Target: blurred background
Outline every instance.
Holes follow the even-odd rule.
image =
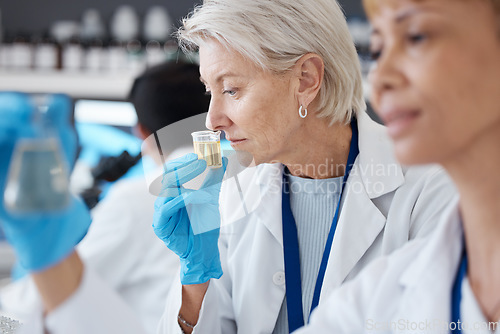
[[[95,170],[104,159],[121,157],[125,151],[129,156],[122,159],[126,165],[129,158],[135,164],[135,158],[141,151],[141,141],[133,135],[133,128],[137,121],[133,106],[127,100],[134,78],[146,69],[166,61],[182,56],[170,34],[199,1],[149,0],[136,0],[124,2],[120,0],[81,0],[77,1],[55,0],[0,0],[0,91],[17,91],[29,93],[65,93],[73,99],[74,103],[76,127],[80,138],[81,153],[72,180],[72,190],[79,193],[87,191],[89,206],[95,205],[106,193],[106,189],[114,180],[108,180],[92,193],[92,189],[99,175],[105,174],[107,170]],[[365,18],[360,0],[341,0],[359,55],[365,77],[370,65],[368,50],[370,28]],[[0,279],[8,277],[14,258],[0,231]],[[136,165],[124,174],[142,173]],[[369,96],[369,87],[365,83],[365,95]],[[196,62],[196,55],[187,55]],[[368,112],[374,117],[370,107]]]
[[[108,21],[119,6],[124,5],[131,5],[136,10],[138,14],[143,15],[150,8],[154,6],[164,6],[169,12],[176,26],[181,18],[192,9],[194,5],[202,2],[200,1],[148,0],[136,0],[132,1],[112,0],[102,1],[96,0],[78,1],[50,0],[39,1],[31,0],[23,0],[13,1],[3,0],[0,3],[3,15],[3,25],[6,32],[15,34],[18,33],[40,33],[48,29],[52,23],[62,20],[81,20],[82,14],[90,8],[97,9],[105,20]],[[364,14],[360,0],[340,0],[348,18],[357,17],[364,18]]]
[[[181,20],[199,1],[148,0],[134,1],[111,0],[103,1],[96,0],[78,1],[50,0],[41,1],[29,0],[10,1],[2,0],[0,4],[0,62],[0,89],[58,92],[62,91],[78,98],[92,98],[122,100],[126,97],[132,78],[147,67],[162,62],[165,58],[176,57],[177,48],[170,35],[180,24]],[[360,0],[341,0],[352,33],[361,55],[365,55],[368,42],[368,28]],[[80,74],[77,81],[73,80],[76,73]]]

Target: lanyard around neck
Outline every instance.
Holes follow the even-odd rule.
[[[291,209],[289,192],[287,188],[289,182],[284,174],[283,176],[282,207],[283,239],[285,270],[286,292],[289,332],[292,332],[300,327],[304,326],[304,321],[302,296],[299,245],[296,224]],[[343,181],[342,188],[323,254],[316,282],[311,308],[311,313],[318,304],[324,277],[338,221],[341,201],[345,186],[353,165],[359,153],[357,120],[353,117],[351,124],[352,134],[347,164]]]
[[[460,322],[461,315],[460,308],[461,301],[462,297],[462,284],[464,279],[466,275],[467,267],[467,258],[466,253],[464,249],[461,259],[460,265],[457,273],[452,292],[451,311],[451,323],[453,326],[451,332],[453,334],[462,334],[462,322]]]

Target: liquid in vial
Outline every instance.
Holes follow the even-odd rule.
[[[32,212],[60,210],[67,206],[69,202],[68,179],[67,171],[64,165],[57,142],[53,138],[36,140],[30,139],[20,140],[16,146],[9,172],[9,175],[4,195],[4,202],[8,210],[14,212]]]
[[[199,159],[204,159],[207,163],[207,167],[217,168],[222,167],[222,157],[221,152],[220,141],[194,141],[194,150],[197,155]]]

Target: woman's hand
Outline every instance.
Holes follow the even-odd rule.
[[[23,268],[29,271],[40,271],[55,265],[70,255],[73,251],[76,244],[85,236],[91,220],[88,210],[82,201],[72,196],[65,208],[56,211],[36,212],[11,212],[5,207],[4,196],[10,164],[16,144],[22,138],[32,138],[37,131],[32,122],[34,108],[28,96],[20,93],[0,93],[0,189],[2,189],[2,196],[0,200],[0,223],[7,239],[14,249],[18,259]],[[67,128],[65,120],[69,119],[69,112],[65,103],[65,97],[59,96],[53,99],[48,111],[54,120],[55,133],[61,143],[63,143],[62,156],[67,164],[71,166],[78,146],[66,144],[75,142],[76,132]],[[37,182],[37,178],[34,176],[24,182]]]
[[[162,183],[162,192],[155,204],[155,211],[153,225],[156,235],[174,252],[180,257],[181,269],[181,281],[182,285],[202,284],[213,278],[220,278],[222,271],[219,255],[218,244],[220,221],[219,205],[218,204],[221,185],[228,159],[223,158],[223,167],[209,170],[200,190],[184,189],[182,185],[202,173],[206,168],[206,161],[198,159],[197,154],[189,154],[165,164],[165,171]]]
[[[23,268],[33,273],[47,312],[51,311],[70,296],[78,287],[84,266],[74,252],[75,245],[84,237],[91,222],[90,215],[87,208],[81,200],[71,196],[68,204],[63,209],[56,211],[22,212],[12,212],[7,209],[4,202],[4,194],[13,152],[16,144],[20,138],[33,137],[35,130],[32,121],[34,109],[27,95],[16,93],[0,93],[0,187],[2,195],[0,199],[0,224],[8,241],[14,249],[18,260]],[[70,113],[65,96],[58,96],[53,99],[48,111],[54,117],[56,134],[62,144],[63,157],[68,165],[72,165],[77,148],[75,130],[68,127]],[[38,182],[35,177],[25,182]]]

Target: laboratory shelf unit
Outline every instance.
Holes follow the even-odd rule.
[[[30,93],[64,93],[76,98],[88,98],[110,100],[125,100],[133,83],[133,81],[137,73],[125,72],[100,72],[40,71],[27,71],[0,70],[0,91],[18,91]]]

